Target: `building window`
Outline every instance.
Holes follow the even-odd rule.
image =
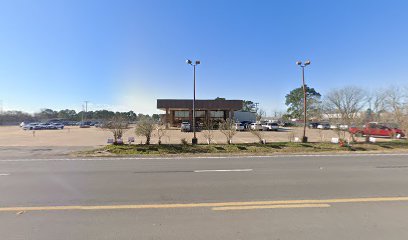
[[[196,111],[196,117],[205,117],[205,111]]]
[[[210,111],[210,117],[213,118],[224,118],[224,111]]]
[[[180,118],[188,118],[189,116],[189,111],[175,111],[174,114],[175,117]]]

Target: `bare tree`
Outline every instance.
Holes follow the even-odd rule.
[[[386,91],[377,90],[373,92],[369,98],[369,107],[371,116],[367,116],[370,120],[375,121],[381,121],[382,117],[381,115],[385,112],[386,112],[387,106],[387,96],[388,98],[387,91]]]
[[[256,114],[256,121],[261,121],[263,117],[264,118],[266,115],[266,111],[262,109],[257,109]]]
[[[329,118],[334,119],[339,122],[338,124],[346,125],[349,127],[353,124],[359,124],[361,120],[361,112],[363,108],[367,105],[367,95],[362,89],[355,87],[344,87],[344,88],[332,90],[326,96],[324,100],[324,109]],[[343,128],[339,128],[339,132],[347,130]]]
[[[151,137],[154,130],[155,129],[153,120],[149,118],[142,118],[137,124],[135,130],[135,134],[138,136],[143,136],[147,139],[146,140],[145,144],[148,145],[150,144]]]
[[[233,120],[229,118],[228,119],[220,123],[220,131],[225,135],[227,142],[227,144],[231,144],[232,143],[232,139],[233,137],[237,132],[234,125],[235,125]]]
[[[387,118],[388,122],[393,122],[398,124],[401,129],[406,135],[408,132],[408,90],[406,87],[405,89],[392,87],[386,91],[386,100],[385,98],[387,112],[389,113]]]
[[[156,127],[157,134],[158,140],[158,144],[161,145],[162,143],[162,138],[167,135],[167,130],[166,125],[162,124],[158,124]]]
[[[207,141],[208,144],[211,144],[214,137],[214,127],[215,123],[211,120],[208,120],[204,122],[203,131],[202,129],[202,134]]]
[[[128,121],[124,117],[117,115],[119,116],[114,116],[110,121],[102,125],[101,128],[108,131],[112,132],[114,139],[114,144],[123,144],[123,140],[120,142],[117,140],[122,139],[124,132],[128,130]]]
[[[264,132],[262,131],[250,128],[249,129],[249,130],[251,133],[252,134],[258,139],[258,142],[263,144],[264,142]]]

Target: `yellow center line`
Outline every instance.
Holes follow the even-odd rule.
[[[263,209],[277,209],[296,208],[323,208],[330,207],[330,205],[328,204],[288,204],[284,205],[263,205],[243,206],[239,206],[219,207],[215,207],[211,209],[217,211],[236,210],[244,210]]]
[[[102,205],[88,206],[84,205],[62,206],[39,206],[23,207],[25,206],[17,207],[0,207],[0,212],[19,211],[41,211],[64,210],[108,210],[131,209],[157,209],[180,208],[189,208],[212,207],[252,206],[259,205],[277,205],[300,204],[322,204],[345,203],[357,203],[380,202],[408,201],[408,197],[374,197],[372,198],[355,198],[333,199],[299,200],[288,200],[266,201],[229,202],[200,203],[187,203],[165,204],[149,204],[127,205]]]

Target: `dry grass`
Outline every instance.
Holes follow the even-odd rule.
[[[108,153],[116,155],[148,155],[191,154],[238,154],[242,155],[249,154],[254,155],[258,154],[291,153],[344,152],[360,152],[377,151],[385,152],[395,150],[403,151],[408,149],[408,141],[391,141],[389,142],[381,142],[374,144],[357,143],[348,147],[341,147],[337,144],[323,143],[300,143],[280,142],[264,144],[236,144],[228,145],[226,144],[210,145],[203,144],[199,145],[166,144],[162,145],[109,145],[101,149],[85,152],[82,154],[89,155],[107,154]]]

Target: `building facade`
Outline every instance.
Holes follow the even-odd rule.
[[[195,115],[197,124],[201,124],[209,120],[215,122],[219,122],[225,120],[228,118],[234,119],[234,111],[242,110],[243,104],[243,100],[196,100],[195,103],[196,114]],[[180,126],[181,122],[187,122],[192,123],[193,119],[193,100],[189,99],[157,99],[157,108],[166,112],[162,115],[162,119],[163,123],[167,124],[174,127]]]

